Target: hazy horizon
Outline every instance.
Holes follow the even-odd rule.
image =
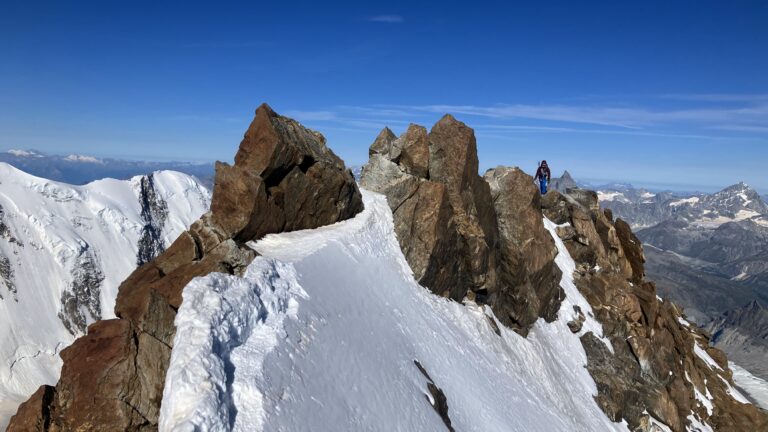
[[[561,170],[553,169],[552,177],[559,177],[567,170],[577,182],[600,186],[612,184],[627,184],[637,188],[645,188],[652,192],[669,191],[681,193],[710,193],[719,191],[727,187],[743,181],[743,179],[738,179],[722,184],[694,184],[658,182],[624,178],[597,178],[581,176],[576,172],[566,167]],[[142,157],[128,158],[95,154],[76,154],[83,156],[90,156],[102,159],[110,159],[115,161],[161,163],[177,163],[182,164],[186,163],[197,166],[208,165],[213,165],[217,160],[192,161],[181,158],[173,158],[161,159],[146,155]],[[70,152],[54,153],[43,152],[37,149],[27,149],[11,148],[9,149],[0,149],[1,152],[7,153],[12,150],[32,151],[39,152],[47,156],[65,156],[77,153]],[[518,167],[532,176],[536,168],[536,161],[531,165],[509,165]],[[747,182],[747,184],[762,195],[768,194],[768,189],[760,188]],[[487,170],[499,165],[492,165],[484,166],[481,161],[479,172],[481,175]],[[346,164],[351,168],[360,167],[364,164]],[[231,162],[230,159],[223,162]]]

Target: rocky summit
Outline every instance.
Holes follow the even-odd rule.
[[[362,169],[361,186],[386,195],[394,216],[395,230],[404,254],[412,268],[416,280],[437,294],[460,300],[467,296],[476,297],[492,305],[495,313],[503,323],[525,334],[540,315],[550,319],[559,306],[558,284],[561,275],[553,260],[557,252],[550,236],[544,231],[540,210],[539,195],[531,177],[519,170],[501,168],[488,172],[485,179],[478,174],[478,160],[474,130],[447,114],[435,124],[429,132],[422,126],[413,124],[398,138],[388,129],[384,129],[369,148],[370,160]],[[533,240],[527,236],[535,232]]]
[[[363,209],[362,198],[351,173],[344,164],[326,145],[324,136],[276,113],[264,103],[258,110],[241,143],[233,165],[218,162],[211,208],[157,258],[140,266],[120,286],[115,312],[119,319],[99,321],[90,326],[86,335],[61,352],[64,365],[57,386],[44,386],[22,405],[8,427],[8,431],[144,431],[157,430],[159,410],[175,332],[174,318],[182,300],[181,291],[193,278],[215,272],[240,274],[256,255],[245,243],[271,233],[313,228],[351,218]]]

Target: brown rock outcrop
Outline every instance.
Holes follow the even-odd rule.
[[[533,182],[533,178],[517,168],[498,167],[485,173],[484,178],[490,187],[499,229],[499,241],[498,260],[499,266],[497,287],[490,296],[489,303],[495,305],[494,312],[499,316],[505,316],[514,322],[514,326],[524,330],[542,316],[548,323],[556,319],[563,293],[559,283],[562,275],[554,260],[557,254],[557,249],[551,236],[544,228],[541,210],[540,194]]]
[[[460,300],[469,293],[492,306],[501,321],[524,334],[539,316],[551,320],[556,316],[561,296],[559,285],[561,273],[554,263],[556,249],[551,238],[543,228],[538,192],[531,177],[519,171],[500,168],[490,172],[483,178],[479,176],[476,143],[473,130],[447,114],[434,125],[429,134],[422,126],[412,125],[397,139],[388,128],[382,131],[369,149],[370,160],[362,169],[361,186],[385,194],[394,215],[395,230],[402,250],[418,281],[436,293]]]
[[[323,135],[305,128],[295,121],[278,115],[267,104],[260,106],[241,143],[233,166],[217,162],[211,210],[197,221],[155,260],[136,269],[120,286],[115,311],[119,319],[96,322],[89,327],[87,335],[77,340],[61,353],[64,364],[59,382],[55,387],[44,386],[21,407],[9,426],[9,430],[76,431],[156,431],[165,378],[175,334],[174,319],[182,300],[182,289],[195,277],[217,272],[240,274],[256,255],[245,243],[271,233],[313,228],[350,218],[362,210],[362,198],[351,173],[344,164],[326,145]]]
[[[42,432],[47,431],[50,425],[50,406],[53,400],[55,393],[55,388],[47,385],[43,385],[25,402],[18,408],[17,413],[11,420],[6,432]]]

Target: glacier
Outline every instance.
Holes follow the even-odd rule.
[[[456,431],[628,431],[626,423],[613,423],[595,403],[596,385],[586,368],[587,357],[578,337],[587,330],[602,338],[602,328],[572,281],[573,262],[550,221],[544,221],[560,252],[555,262],[563,271],[562,286],[566,294],[556,321],[548,324],[540,318],[526,339],[501,325],[488,308],[465,299],[462,304],[434,295],[416,283],[395,237],[391,211],[384,196],[363,190],[365,210],[353,219],[317,229],[269,235],[249,245],[259,253],[242,277],[216,274],[194,279],[184,290],[184,299],[175,321],[177,329],[161,407],[160,431],[334,431],[338,430],[385,431],[445,430],[448,421]],[[587,319],[579,334],[572,334],[566,323],[573,318],[573,305],[580,306]],[[440,389],[447,399],[447,421],[437,413],[429,384]]]
[[[119,285],[136,267],[140,240],[147,224],[142,198],[142,178],[146,184],[147,176],[138,176],[128,180],[104,179],[81,186],[75,186],[33,176],[0,162],[0,261],[7,264],[0,279],[0,428],[2,431],[20,403],[24,401],[42,384],[56,384],[62,363],[58,353],[84,331],[84,326],[100,318],[109,319],[115,317],[113,309]],[[167,246],[210,206],[210,192],[191,176],[171,171],[160,171],[151,175],[154,198],[163,204],[164,217],[156,223],[160,229],[158,241]]]

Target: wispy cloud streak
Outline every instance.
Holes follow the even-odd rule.
[[[637,129],[661,124],[680,123],[696,123],[703,124],[717,122],[739,124],[768,124],[768,104],[745,107],[698,108],[675,110],[661,110],[655,111],[642,108],[628,108],[563,105],[519,105],[480,106],[462,105],[429,105],[408,107],[413,110],[437,113],[446,112],[498,119],[527,119],[609,126],[631,129]]]
[[[400,23],[404,22],[404,18],[399,15],[380,15],[376,16],[368,17],[368,21],[374,22],[385,23]]]
[[[690,99],[676,104],[680,107],[669,108],[669,102],[634,106],[615,104],[540,104],[457,105],[445,104],[421,105],[391,105],[339,106],[319,111],[296,111],[289,113],[304,121],[320,122],[325,126],[352,128],[359,130],[378,130],[385,126],[404,127],[411,122],[427,124],[443,113],[450,113],[461,117],[479,132],[488,133],[503,131],[508,134],[540,133],[545,134],[561,133],[641,136],[686,139],[717,140],[768,140],[768,100],[762,101],[762,95],[690,95]],[[718,97],[723,102],[713,104]],[[656,95],[657,101],[666,97]]]

